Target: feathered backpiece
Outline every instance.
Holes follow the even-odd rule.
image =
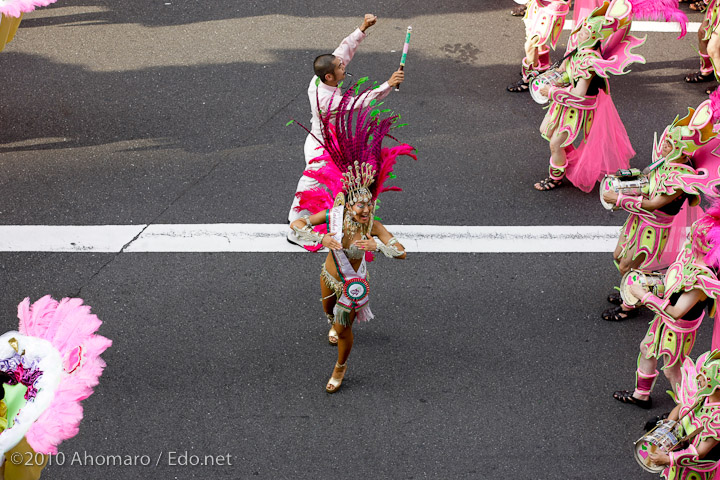
[[[300,200],[298,210],[308,210],[313,214],[332,207],[336,196],[343,192],[350,205],[357,199],[366,199],[371,202],[376,202],[381,193],[392,190],[401,191],[398,187],[384,185],[389,179],[394,178],[393,169],[398,156],[406,155],[416,160],[413,147],[403,143],[388,149],[382,146],[385,136],[397,140],[388,133],[400,116],[392,115],[382,118],[382,114],[389,113],[390,109],[381,109],[382,105],[373,100],[366,105],[362,103],[369,88],[357,95],[357,88],[350,88],[342,96],[336,109],[328,112],[320,113],[323,139],[315,137],[324,149],[323,153],[311,161],[311,163],[324,162],[323,166],[317,170],[309,169],[304,172],[305,176],[312,178],[321,183],[320,187],[297,193]],[[317,232],[326,233],[324,224],[314,227]],[[321,248],[309,247],[309,251]],[[312,134],[307,128],[299,124],[303,128]]]
[[[344,186],[351,187],[367,180],[360,180],[359,169],[367,173],[371,170],[374,181],[368,185],[373,201],[381,193],[384,182],[392,172],[392,168],[383,168],[389,159],[387,155],[383,155],[382,143],[399,116],[393,115],[381,119],[380,115],[391,111],[387,109],[379,109],[377,103],[373,100],[367,106],[362,106],[363,97],[372,87],[355,96],[358,88],[350,88],[342,95],[337,109],[320,114],[323,139],[317,139],[325,149],[326,153],[345,179]]]
[[[40,299],[31,305],[28,297],[18,305],[19,328],[20,334],[32,338],[41,339],[53,346],[58,355],[60,374],[59,382],[52,401],[47,408],[31,426],[26,436],[28,442],[37,453],[57,454],[57,447],[62,441],[77,435],[84,410],[79,402],[91,396],[106,364],[99,356],[113,343],[108,339],[96,334],[101,322],[79,298],[66,298],[58,302],[48,295]]]
[[[31,12],[36,8],[46,6],[55,2],[57,0],[0,0],[0,14],[15,18],[19,17],[24,13]]]
[[[687,27],[688,19],[685,13],[680,10],[678,0],[631,0],[633,18],[637,20],[661,20],[667,22],[678,22],[680,26],[681,32],[678,39],[684,37],[687,32]]]

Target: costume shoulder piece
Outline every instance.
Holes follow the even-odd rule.
[[[690,195],[699,195],[701,191],[693,181],[698,175],[698,171],[686,164],[668,163],[664,163],[652,171],[650,175],[655,194],[666,195],[672,195],[678,191],[682,191]]]
[[[696,409],[695,414],[698,426],[704,428],[700,435],[701,439],[712,438],[720,440],[720,404],[704,404]]]
[[[598,60],[602,59],[602,57],[598,51],[590,49],[584,49],[574,54],[569,60],[572,74],[571,76],[578,79],[582,78],[586,79],[590,79],[596,71],[595,65]]]
[[[681,118],[677,116],[673,122],[665,129],[660,139],[655,136],[653,151],[653,163],[656,167],[653,173],[658,176],[657,194],[671,194],[678,190],[694,195],[701,193],[713,195],[714,185],[720,183],[720,157],[713,154],[717,147],[716,138],[717,134],[713,128],[713,108],[710,100],[706,100],[695,109],[689,107],[687,115]],[[683,156],[692,158],[692,166],[686,163],[681,163]],[[670,152],[663,155],[663,147],[670,147]]]
[[[599,53],[599,58],[594,58],[592,64],[595,74],[607,79],[610,75],[619,75],[628,73],[627,67],[633,63],[645,63],[645,59],[640,55],[633,53],[633,50],[643,44],[646,40],[637,38],[629,34],[632,21],[632,13],[633,5],[627,0],[604,1],[603,5],[592,11],[581,24],[577,26],[571,35],[568,45],[568,50],[577,49],[579,53],[586,49],[596,49]],[[582,41],[579,34],[582,29],[586,29],[590,34]]]
[[[695,254],[694,254],[691,242],[687,242],[678,256],[675,262],[671,264],[666,273],[665,278],[666,291],[664,297],[666,298],[677,292],[686,292],[696,288],[701,289],[708,297],[717,298],[720,294],[720,282],[712,269],[706,265],[699,263]]]

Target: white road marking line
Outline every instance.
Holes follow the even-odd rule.
[[[0,225],[0,251],[8,252],[119,252],[130,241],[141,232],[145,225],[124,225],[80,226],[6,225]]]
[[[675,22],[645,21],[632,21],[631,32],[665,32],[680,33],[680,28],[679,23]],[[700,22],[688,22],[687,29],[688,34],[697,32],[701,24]],[[574,30],[574,23],[571,19],[565,22],[563,30]]]
[[[0,226],[0,252],[84,252],[111,253],[128,252],[132,253],[151,252],[274,252],[305,253],[301,248],[286,242],[287,224],[174,224],[168,225],[42,226],[22,226],[12,225]],[[450,226],[428,225],[389,225],[388,228],[410,252],[435,253],[549,253],[572,252],[610,252],[614,249],[619,232],[618,226]]]

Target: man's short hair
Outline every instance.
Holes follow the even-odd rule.
[[[325,76],[327,73],[334,74],[335,66],[333,63],[335,56],[331,54],[324,54],[317,57],[316,58],[313,64],[315,75],[319,77],[324,83],[326,79]]]

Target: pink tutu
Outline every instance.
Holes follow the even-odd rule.
[[[601,90],[598,94],[598,100],[591,129],[587,137],[577,149],[567,148],[567,160],[566,177],[575,186],[587,193],[592,190],[596,182],[600,180],[607,174],[615,173],[619,169],[629,169],[629,161],[635,154],[624,126],[618,114],[611,97]]]

